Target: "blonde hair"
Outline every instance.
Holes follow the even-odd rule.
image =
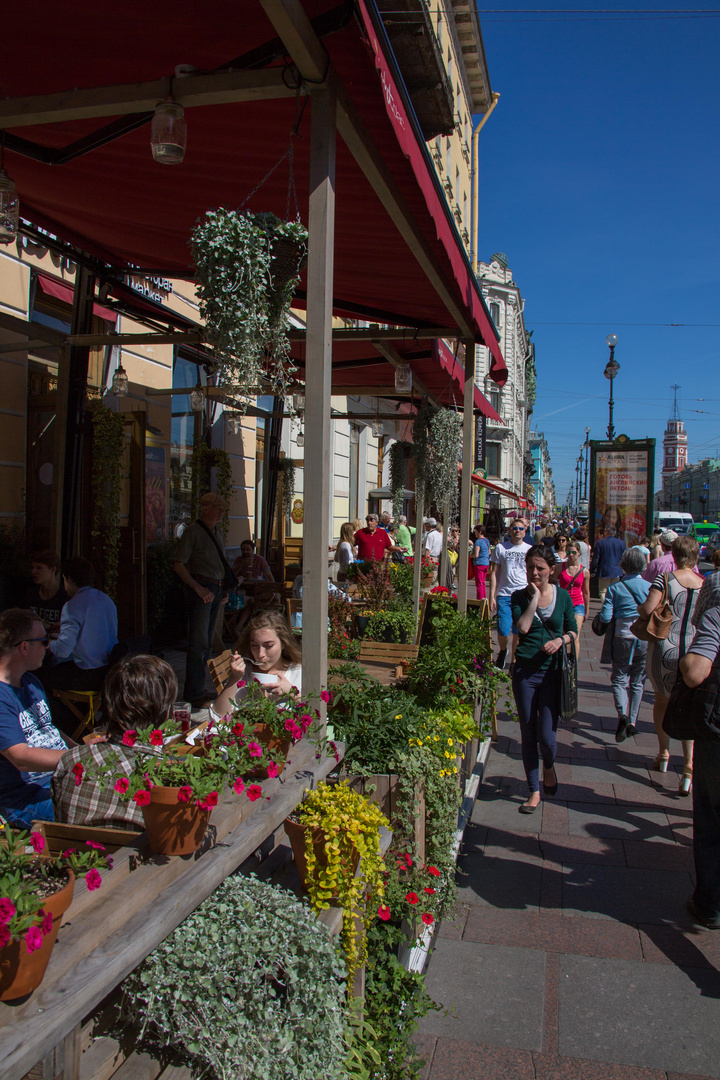
[[[276,633],[282,647],[282,657],[290,665],[300,664],[302,657],[302,652],[297,639],[293,634],[284,616],[277,612],[269,611],[262,611],[252,617],[246,624],[241,635],[238,639],[236,649],[242,655],[247,657],[249,653],[252,633],[259,630],[270,630]]]
[[[339,553],[341,545],[345,542],[350,544],[352,548],[354,545],[354,538],[355,530],[352,522],[346,522],[341,526],[339,540],[335,550],[334,561],[339,562],[340,560]]]

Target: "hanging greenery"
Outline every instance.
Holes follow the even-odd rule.
[[[413,455],[415,463],[416,495],[422,486],[425,497],[425,504],[428,508],[433,501],[438,505],[444,505],[447,500],[450,521],[457,515],[458,493],[458,461],[461,449],[462,429],[462,419],[456,409],[432,407],[424,404],[419,410],[414,422],[413,441]]]
[[[424,403],[419,409],[414,419],[413,430],[412,454],[415,466],[415,477],[416,499],[422,494],[424,498],[426,509],[429,505],[429,497],[428,474],[430,457],[429,428],[430,421],[435,412],[434,408]]]
[[[403,495],[406,482],[407,460],[412,457],[413,447],[410,442],[400,440],[391,444],[389,452],[389,479],[393,508],[392,512],[394,520],[397,521],[402,512]]]
[[[229,507],[233,493],[232,467],[229,455],[222,449],[209,447],[205,441],[196,442],[190,461],[192,488],[192,511],[194,520],[199,517],[201,510],[200,501],[203,495],[211,490],[211,470],[215,468],[215,492],[225,500]],[[226,509],[222,521],[222,529],[226,534],[229,527],[229,509]]]
[[[279,468],[282,483],[281,498],[282,515],[286,518],[291,515],[295,490],[295,468],[294,461],[290,458],[280,459]]]
[[[88,404],[93,430],[92,465],[92,491],[93,513],[91,535],[98,544],[101,567],[101,579],[99,586],[115,600],[118,574],[120,539],[120,503],[122,478],[121,469],[125,446],[123,414],[115,412],[104,405],[100,399],[93,399]]]
[[[254,214],[220,208],[208,211],[192,231],[191,246],[199,283],[200,313],[206,323],[207,331],[221,365],[219,379],[221,384],[236,387],[239,394],[255,394],[260,383],[270,383],[265,392],[287,396],[290,391],[294,366],[289,360],[289,310],[306,254],[307,231],[300,221],[284,221],[269,213]]]

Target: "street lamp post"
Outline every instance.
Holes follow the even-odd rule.
[[[604,376],[610,380],[609,409],[609,422],[607,432],[608,441],[614,441],[615,433],[614,434],[613,415],[614,402],[613,395],[613,382],[619,370],[620,366],[614,358],[614,351],[619,338],[614,334],[609,334],[606,338],[606,343],[610,350],[610,358],[604,370]]]
[[[585,451],[584,489],[584,499],[588,500],[588,482],[589,460],[589,441],[590,427],[585,427],[585,434],[586,436],[584,445]]]

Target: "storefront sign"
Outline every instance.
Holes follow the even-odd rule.
[[[474,466],[475,470],[481,469],[485,469],[487,418],[483,415],[476,417],[475,438],[475,457]]]
[[[616,535],[623,539],[628,547],[638,543],[648,533],[652,515],[655,439],[632,441],[622,434],[613,443],[591,441],[591,476],[590,519],[591,543],[605,536]]]
[[[157,276],[146,278],[138,278],[128,277],[128,283],[131,288],[142,295],[147,297],[158,303],[163,303],[167,301],[169,294],[173,293],[173,283],[169,280]]]

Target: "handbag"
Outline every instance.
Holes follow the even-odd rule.
[[[198,520],[197,522],[211,538],[218,552],[223,566],[224,574],[224,580],[223,585],[226,590],[231,591],[238,587],[239,580],[226,558],[221,546],[213,533],[205,524],[202,520]]]
[[[601,621],[601,613],[597,612],[595,615],[591,624],[591,629],[594,635],[602,637],[608,633],[612,626],[613,620],[607,622]]]
[[[695,687],[688,687],[680,672],[671,692],[663,720],[663,729],[670,737],[684,740],[703,741],[720,741],[720,668],[713,667],[710,674],[702,683]]]
[[[668,638],[673,618],[673,610],[668,599],[668,573],[663,573],[664,585],[662,600],[648,617],[639,616],[630,626],[631,633],[641,641],[651,641],[664,640]]]
[[[574,641],[568,645],[563,645],[556,655],[558,659],[559,675],[559,714],[561,720],[568,721],[575,717],[578,710],[577,659]]]

